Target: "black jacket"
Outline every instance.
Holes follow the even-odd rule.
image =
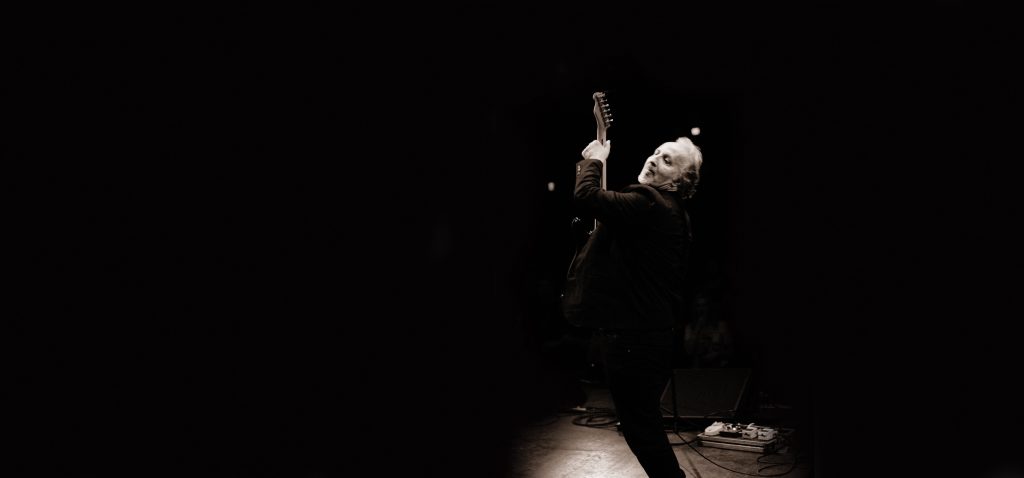
[[[580,211],[596,218],[600,224],[577,255],[568,276],[562,306],[567,320],[577,326],[612,329],[666,329],[674,326],[683,296],[683,282],[691,237],[687,215],[676,195],[639,184],[629,186],[621,192],[605,191],[600,188],[602,164],[595,160],[584,160],[578,163],[574,202]]]

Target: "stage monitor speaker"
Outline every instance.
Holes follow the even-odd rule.
[[[663,416],[668,417],[696,419],[725,419],[734,418],[743,401],[751,374],[751,368],[695,368],[693,369],[675,369],[671,380],[664,390],[661,400]]]

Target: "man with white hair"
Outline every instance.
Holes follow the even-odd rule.
[[[619,192],[602,190],[601,185],[602,166],[610,154],[611,142],[592,141],[582,152],[583,160],[578,163],[574,200],[580,211],[596,218],[599,224],[577,256],[568,278],[562,305],[567,320],[577,326],[591,328],[604,342],[604,364],[608,384],[624,439],[650,478],[685,478],[663,428],[660,398],[672,374],[673,327],[681,306],[683,282],[692,235],[684,204],[696,191],[703,152],[689,139],[684,137],[660,145],[646,160],[635,184]]]

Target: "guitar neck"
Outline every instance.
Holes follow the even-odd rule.
[[[596,138],[598,142],[604,145],[607,139],[607,129],[611,123],[612,119],[610,110],[605,93],[600,91],[593,94],[594,104],[594,115],[597,125],[597,131]],[[606,160],[602,162],[601,187],[602,190],[607,190],[607,169]],[[594,231],[597,228],[598,222],[595,218],[594,223]]]
[[[602,166],[601,183],[601,190],[607,190],[607,159],[603,160],[605,161],[601,161]],[[604,144],[606,140],[606,132],[603,128],[599,128],[598,131],[597,140]],[[599,223],[598,219],[594,219],[593,229],[596,230]]]
[[[607,160],[603,161],[602,162],[602,167],[601,186],[602,190],[607,190]]]

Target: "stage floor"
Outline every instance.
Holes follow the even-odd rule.
[[[645,478],[644,472],[613,424],[607,427],[591,427],[574,424],[573,420],[583,414],[567,411],[538,421],[522,429],[513,449],[513,468],[511,476],[519,478]],[[671,429],[667,433],[681,466],[689,477],[717,478],[741,476],[728,470],[759,476],[784,476],[788,478],[807,478],[813,476],[813,456],[801,439],[788,446],[783,446],[775,453],[766,455],[753,452],[699,446],[696,436],[702,431],[693,423],[677,435]],[[585,407],[611,409],[612,404],[606,388],[589,384],[586,388],[587,399]],[[683,444],[683,440],[690,441],[693,447]],[[688,424],[684,422],[679,425],[685,428]]]

